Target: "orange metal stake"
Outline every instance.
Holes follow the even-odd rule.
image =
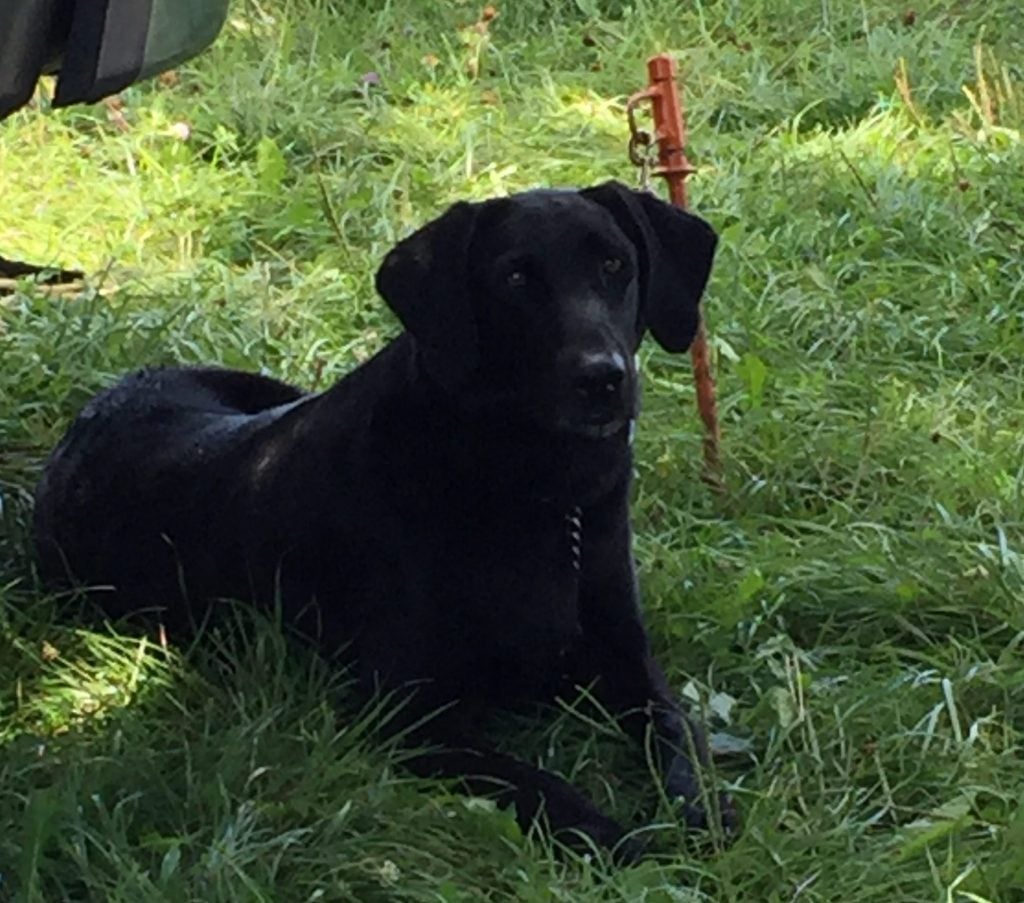
[[[632,96],[627,103],[627,112],[633,125],[632,113],[637,104],[648,99],[651,103],[659,161],[653,172],[667,180],[671,202],[681,207],[687,207],[685,178],[694,171],[685,157],[686,134],[681,97],[676,83],[677,69],[675,59],[666,53],[648,59],[649,88]],[[705,479],[716,488],[723,488],[720,436],[714,379],[712,375],[703,318],[691,347],[691,355],[699,413],[706,429],[704,440]]]

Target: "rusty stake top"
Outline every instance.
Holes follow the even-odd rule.
[[[682,208],[687,205],[685,180],[694,170],[685,156],[686,134],[682,106],[677,86],[677,63],[671,55],[663,54],[651,58],[648,62],[648,70],[651,86],[649,90],[652,104],[652,113],[656,128],[655,139],[657,143],[659,160],[656,174],[661,175],[668,181],[671,200]]]

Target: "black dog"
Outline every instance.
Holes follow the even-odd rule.
[[[542,813],[558,834],[582,833],[610,848],[622,841],[623,829],[557,776],[477,745],[473,728],[483,710],[549,697],[566,684],[590,685],[639,740],[652,729],[668,796],[681,798],[688,824],[707,822],[689,750],[707,756],[702,733],[682,715],[650,650],[638,607],[628,506],[632,466],[630,439],[639,404],[634,354],[646,328],[667,351],[685,351],[694,337],[717,238],[707,223],[651,196],[608,183],[581,191],[536,191],[480,203],[459,203],[391,250],[377,276],[377,287],[407,331],[328,391],[315,396],[262,376],[215,369],[156,369],[130,375],[87,405],[51,458],[36,496],[35,536],[44,577],[109,587],[104,605],[114,615],[160,605],[166,625],[185,630],[219,597],[281,603],[286,618],[331,650],[347,645],[361,678],[370,686],[414,689],[406,714],[412,721],[439,710],[413,737],[434,747],[412,761],[422,774],[457,776],[514,804],[522,826]]]

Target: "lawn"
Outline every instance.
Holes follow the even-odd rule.
[[[1017,0],[923,0],[912,9],[874,0],[731,0],[683,5],[672,0],[511,0],[484,29],[475,3],[408,0],[238,0],[217,44],[173,75],[126,91],[120,105],[49,111],[45,100],[0,125],[0,254],[85,269],[82,293],[52,298],[27,284],[0,299],[0,900],[717,901],[1024,901],[1024,21]],[[499,743],[571,777],[651,840],[651,858],[617,870],[602,857],[560,857],[540,835],[522,836],[508,814],[404,773],[400,753],[376,738],[388,701],[358,709],[338,671],[291,645],[278,626],[248,615],[182,649],[84,618],[79,601],[38,591],[26,536],[33,486],[47,453],[89,394],[140,364],[212,361],[322,387],[361,362],[398,330],[372,288],[372,273],[391,243],[453,202],[534,187],[635,179],[625,153],[624,96],[644,86],[647,55],[675,51],[685,77],[693,162],[692,203],[722,234],[716,268],[705,304],[720,392],[728,491],[716,496],[700,479],[700,438],[687,359],[644,347],[645,409],[637,441],[636,548],[649,627],[673,686],[702,702],[724,748],[716,770],[738,802],[745,824],[733,845],[685,834],[613,729],[581,708],[495,723]]]

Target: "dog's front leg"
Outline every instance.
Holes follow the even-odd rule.
[[[684,819],[689,827],[706,827],[708,819],[697,769],[708,762],[708,746],[702,728],[683,713],[668,686],[664,673],[653,657],[641,617],[628,510],[628,486],[624,486],[612,498],[584,512],[580,596],[580,614],[583,639],[578,681],[596,680],[597,696],[616,713],[627,732],[642,744],[651,738],[668,797],[682,801]],[[727,797],[720,798],[721,823],[728,831],[735,827],[735,813]]]
[[[557,775],[496,751],[473,747],[445,747],[416,753],[406,763],[406,767],[419,776],[457,779],[468,793],[491,797],[502,807],[514,805],[518,825],[525,833],[539,820],[549,826],[554,837],[571,848],[584,853],[591,843],[612,851],[617,861],[624,863],[635,861],[642,851],[638,841],[625,836],[625,831],[617,822],[602,813],[584,794]]]

